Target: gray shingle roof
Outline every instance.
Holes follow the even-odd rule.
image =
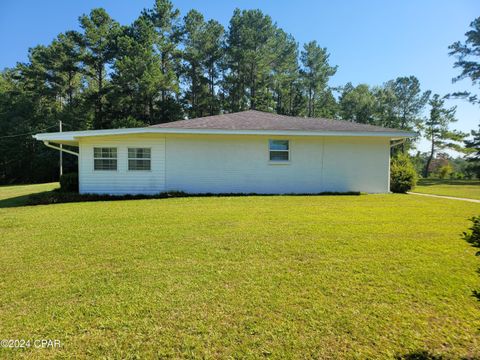
[[[405,131],[377,126],[357,123],[349,121],[320,118],[308,118],[288,116],[252,110],[241,112],[210,116],[153,125],[150,127],[157,128],[196,129],[244,130],[281,130],[304,131],[337,131],[360,132],[390,132],[411,133]]]

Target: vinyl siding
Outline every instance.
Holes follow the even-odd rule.
[[[82,139],[79,144],[79,187],[81,193],[135,194],[153,194],[165,191],[165,140],[163,137],[139,136],[117,136],[97,138]],[[102,171],[94,170],[94,159],[93,152],[94,147],[117,147],[117,171]],[[139,147],[151,149],[151,170],[147,171],[132,171],[128,170],[128,147],[134,148]]]
[[[316,193],[328,191],[358,191],[374,193],[389,192],[389,140],[384,138],[344,138],[256,136],[177,136],[166,137],[166,162],[167,166],[166,185],[168,190],[177,190],[195,193]],[[286,164],[274,164],[269,161],[268,139],[285,139],[290,141],[290,162]]]
[[[80,176],[80,191],[84,193],[109,193],[114,194],[137,193],[151,194],[167,190],[171,191],[176,190],[191,193],[318,193],[328,191],[359,191],[373,193],[389,192],[389,142],[388,138],[368,137],[324,137],[233,135],[162,135],[135,135],[86,139],[80,142],[79,172]],[[118,147],[118,171],[93,171],[93,150],[95,146]],[[152,168],[150,172],[128,171],[127,147],[150,147],[152,151]],[[268,139],[284,139],[290,142],[290,161],[286,164],[277,164],[269,161]]]

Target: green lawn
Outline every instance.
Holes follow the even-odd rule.
[[[480,180],[453,180],[431,179],[421,179],[413,191],[416,192],[430,194],[458,197],[476,199],[480,199]]]
[[[60,339],[62,346],[58,349],[0,349],[0,358],[99,358],[309,358],[332,359],[357,358],[392,358],[423,352],[453,358],[480,356],[480,304],[472,295],[472,290],[480,288],[475,251],[459,236],[469,225],[468,218],[480,213],[480,204],[408,195],[364,195],[358,196],[301,196],[193,198],[77,203],[0,209],[0,339]]]

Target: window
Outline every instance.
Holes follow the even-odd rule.
[[[270,161],[279,162],[284,162],[289,161],[289,141],[287,140],[269,140],[269,157]]]
[[[94,170],[113,170],[113,171],[117,170],[117,148],[100,148],[94,147]]]
[[[128,170],[151,170],[151,148],[128,148]]]

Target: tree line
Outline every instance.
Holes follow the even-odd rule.
[[[328,83],[338,67],[330,63],[328,50],[313,40],[301,46],[293,36],[282,29],[267,15],[258,10],[235,10],[226,29],[217,20],[206,20],[199,11],[191,10],[183,17],[170,0],[156,0],[151,9],[144,9],[131,25],[121,25],[104,10],[99,8],[79,17],[80,30],[61,33],[48,45],[39,45],[29,50],[28,61],[2,71],[0,79],[0,183],[49,181],[57,178],[57,154],[34,141],[29,134],[44,131],[54,131],[60,119],[68,130],[77,130],[143,126],[182,119],[253,109],[295,116],[326,117],[423,132],[443,139],[435,142],[437,147],[451,146],[449,140],[459,140],[462,134],[441,130],[454,120],[455,109],[446,108],[442,97],[422,90],[418,79],[413,76],[402,76],[377,86],[347,84],[333,89]],[[422,115],[428,104],[432,110],[429,124]]]

